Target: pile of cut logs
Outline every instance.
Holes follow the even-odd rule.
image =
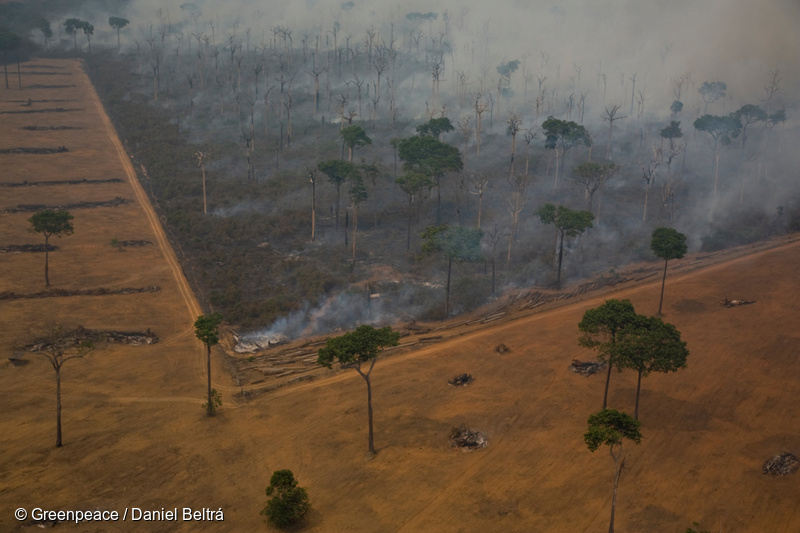
[[[587,376],[592,375],[598,371],[606,366],[606,362],[584,362],[574,359],[572,363],[570,364],[569,369],[574,372]]]
[[[785,476],[792,473],[798,469],[798,458],[791,453],[785,452],[770,459],[763,465],[763,474],[770,474],[776,476]]]
[[[756,303],[755,301],[743,300],[730,300],[726,298],[724,300],[719,302],[719,304],[729,308],[743,305],[747,305]]]
[[[458,428],[453,428],[450,438],[451,447],[457,447],[461,448],[465,451],[469,451],[480,448],[485,448],[488,444],[488,440],[485,435],[478,431],[471,431],[464,423]]]

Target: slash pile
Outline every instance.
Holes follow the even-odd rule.
[[[572,363],[570,364],[569,369],[574,372],[587,376],[592,375],[598,371],[606,366],[606,362],[584,362],[574,359]]]
[[[457,376],[448,381],[448,384],[454,386],[466,386],[473,382],[474,379],[471,374],[464,373]]]
[[[451,447],[457,447],[461,448],[465,451],[470,451],[488,446],[488,440],[485,435],[478,431],[471,431],[464,423],[458,428],[453,428],[450,438]]]
[[[786,452],[779,455],[777,455],[766,461],[763,467],[763,473],[775,476],[785,476],[794,472],[798,467],[798,458],[791,453]]]

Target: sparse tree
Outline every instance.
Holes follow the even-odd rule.
[[[429,190],[433,187],[434,183],[428,176],[422,173],[413,171],[409,171],[402,176],[397,178],[395,181],[403,192],[408,195],[408,219],[407,242],[407,251],[410,251],[410,244],[412,220],[412,203],[415,198],[417,199],[418,207],[421,203],[422,193],[425,189]]]
[[[432,118],[427,122],[416,127],[418,134],[422,136],[430,136],[435,138],[442,142],[442,138],[444,133],[451,131],[455,129],[450,120],[444,116],[440,118]]]
[[[742,127],[742,123],[734,116],[721,116],[705,115],[694,121],[694,126],[697,130],[707,132],[713,138],[712,163],[714,170],[714,198],[716,198],[719,172],[719,159],[723,148],[729,146],[734,138],[738,136]]]
[[[64,21],[64,26],[65,30],[68,34],[72,34],[74,42],[74,49],[76,58],[78,57],[77,46],[77,31],[83,27],[84,21],[76,18],[69,18]]]
[[[621,106],[619,105],[613,105],[610,109],[605,107],[605,116],[601,117],[603,120],[609,122],[609,130],[607,150],[606,155],[606,159],[610,158],[611,141],[613,129],[613,125],[614,121],[623,119],[627,118],[627,115],[623,115],[621,116],[617,114]]]
[[[375,454],[373,426],[372,394],[370,376],[378,356],[384,348],[397,345],[400,337],[400,333],[392,331],[391,326],[377,329],[369,325],[361,325],[353,331],[338,337],[328,338],[325,346],[318,351],[317,363],[327,368],[331,368],[333,363],[337,362],[344,368],[354,368],[366,382],[367,386],[369,437],[369,453]],[[370,364],[368,370],[364,372],[362,365]]]
[[[54,369],[56,380],[56,409],[57,421],[56,428],[56,447],[62,447],[62,436],[61,371],[64,363],[72,359],[83,358],[89,353],[96,349],[96,344],[88,340],[81,340],[83,328],[75,330],[68,330],[58,325],[53,325],[47,328],[45,335],[26,346],[21,348],[28,352],[44,356]]]
[[[556,206],[548,203],[541,207],[536,213],[543,223],[554,223],[560,236],[560,243],[558,255],[557,280],[556,285],[557,290],[561,288],[561,271],[563,256],[564,239],[567,237],[574,237],[593,227],[592,223],[594,216],[591,212],[574,210],[568,208],[564,206]]]
[[[8,64],[7,56],[10,51],[19,49],[22,40],[20,36],[4,28],[0,27],[0,51],[3,55],[3,62],[5,78],[5,83],[6,89],[9,89],[7,64]]]
[[[638,445],[641,441],[642,436],[639,430],[640,423],[625,413],[612,409],[604,409],[599,412],[591,415],[588,420],[588,429],[584,436],[584,440],[588,448],[592,452],[596,451],[600,446],[605,445],[609,446],[609,452],[614,462],[614,478],[611,513],[608,533],[614,533],[614,524],[618,485],[625,462],[623,457],[621,460],[623,441],[627,439],[632,441]]]
[[[328,179],[336,188],[335,219],[335,226],[338,231],[339,210],[340,200],[340,186],[359,173],[354,163],[338,160],[319,161],[317,167]]]
[[[681,335],[674,325],[663,322],[660,318],[638,315],[635,320],[625,325],[619,332],[615,344],[612,349],[619,368],[629,368],[638,372],[634,419],[638,421],[639,411],[639,403],[642,377],[646,377],[652,372],[674,372],[687,366],[686,361],[690,351],[685,347],[687,343],[681,340]]]
[[[593,197],[596,192],[618,171],[620,167],[612,163],[600,163],[586,162],[576,166],[573,170],[572,180],[585,190],[589,212],[593,212]]]
[[[348,161],[352,163],[353,157],[353,151],[356,149],[369,144],[372,144],[372,140],[368,137],[364,129],[356,125],[351,125],[339,131],[344,143],[348,149]]]
[[[508,127],[508,131],[512,138],[510,161],[510,175],[513,175],[514,169],[514,160],[516,149],[516,135],[521,130],[522,122],[521,118],[517,114],[510,112],[507,121]]]
[[[111,27],[116,30],[118,39],[118,53],[120,49],[120,30],[125,27],[129,24],[129,20],[119,17],[115,17],[113,16],[109,18],[108,22]]]
[[[203,205],[203,213],[207,214],[206,184],[205,173],[205,164],[208,154],[204,154],[203,152],[198,151],[194,154],[198,162],[198,166],[201,168],[202,174]]]
[[[662,309],[664,290],[668,261],[672,259],[680,259],[687,253],[686,236],[671,228],[661,227],[653,231],[651,242],[651,249],[657,257],[665,260],[664,272],[662,280],[662,286],[658,312],[659,317],[662,313]]]
[[[614,366],[619,366],[614,349],[618,333],[625,327],[633,322],[637,316],[630,300],[607,299],[600,307],[587,310],[578,326],[579,330],[582,334],[578,341],[581,346],[592,349],[598,349],[598,359],[607,363],[607,373],[603,403],[602,409],[607,408],[611,371]]]
[[[481,260],[480,243],[484,232],[478,228],[471,229],[463,226],[454,226],[442,225],[440,226],[430,226],[423,232],[422,237],[425,241],[421,250],[427,255],[441,253],[448,261],[445,301],[445,318],[449,317],[449,303],[451,272],[453,262],[458,264],[466,262],[473,263]]]
[[[207,399],[206,410],[208,416],[213,416],[215,413],[214,392],[211,386],[211,347],[219,343],[219,332],[218,327],[222,320],[221,314],[216,312],[209,315],[200,315],[194,323],[195,333],[196,337],[204,344],[207,350]]]
[[[67,211],[44,210],[36,213],[29,220],[32,226],[29,231],[42,234],[45,238],[45,274],[46,286],[50,287],[49,276],[49,238],[52,236],[58,237],[67,236],[72,234],[74,229],[70,221],[75,218]]]
[[[561,154],[562,164],[567,151],[574,146],[583,144],[590,145],[591,141],[588,132],[583,126],[571,121],[558,120],[550,116],[547,120],[543,122],[542,127],[546,136],[545,143],[545,148],[550,149],[554,149],[556,153],[556,173],[554,187],[557,191],[559,172],[559,149]]]
[[[355,173],[352,178],[352,183],[348,193],[350,201],[350,205],[353,215],[353,227],[352,250],[352,259],[353,265],[355,265],[356,257],[356,241],[358,222],[358,216],[359,206],[368,199],[367,191],[360,175],[361,174]]]
[[[703,115],[707,115],[707,109],[708,105],[724,97],[727,89],[725,82],[704,82],[698,91],[705,103]]]
[[[742,157],[744,157],[747,135],[747,127],[751,124],[767,121],[768,117],[767,113],[758,106],[749,104],[743,106],[731,115],[739,120],[742,126],[742,143],[741,147]]]

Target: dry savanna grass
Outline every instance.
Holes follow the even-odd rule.
[[[74,98],[84,112],[4,116],[0,147],[66,145],[69,153],[48,155],[0,155],[3,181],[124,178],[124,183],[3,189],[1,210],[19,204],[129,198],[137,202],[118,207],[74,210],[75,235],[53,240],[61,249],[51,255],[51,280],[55,289],[161,285],[160,293],[131,295],[0,301],[4,353],[52,321],[98,329],[154,330],[163,342],[145,347],[114,346],[66,364],[63,371],[64,448],[55,448],[54,373],[42,358],[17,367],[2,362],[3,415],[0,419],[0,531],[39,530],[12,517],[14,508],[119,510],[133,507],[154,510],[188,507],[224,510],[224,522],[110,522],[60,526],[66,531],[113,532],[144,531],[257,531],[266,528],[259,513],[271,472],[290,468],[309,493],[313,506],[305,530],[319,532],[548,532],[607,531],[613,464],[605,450],[590,454],[581,440],[588,415],[600,408],[604,382],[602,373],[587,378],[567,370],[572,360],[593,357],[577,346],[577,324],[586,309],[603,303],[602,295],[465,334],[446,342],[379,359],[373,374],[377,456],[366,457],[366,384],[352,369],[238,402],[219,353],[214,355],[214,386],[223,393],[224,406],[214,419],[203,416],[204,354],[190,327],[198,309],[140,190],[132,182],[79,63],[63,59],[76,89],[0,89],[0,110],[15,109],[10,99]],[[797,285],[800,244],[788,245],[668,278],[664,317],[679,328],[691,351],[688,370],[644,378],[641,402],[643,444],[624,446],[628,464],[620,483],[617,519],[618,532],[682,532],[694,521],[724,532],[800,532],[798,475],[775,478],[760,473],[765,460],[786,450],[800,456],[800,376]],[[0,254],[0,291],[36,292],[44,288],[42,254]],[[27,214],[0,214],[0,245],[39,242],[39,236],[27,233]],[[450,429],[463,423],[489,437],[488,448],[464,454],[449,447]],[[636,381],[633,372],[612,373],[610,406],[632,412]],[[654,312],[658,304],[659,282],[615,291],[614,298],[630,298],[640,313]],[[117,250],[109,245],[110,238],[152,240],[157,246]],[[83,130],[31,131],[18,129],[26,125],[79,125]],[[468,388],[448,387],[447,380],[465,371],[476,378]],[[729,309],[717,304],[725,297],[757,300],[757,304]],[[500,355],[493,349],[502,342],[511,350]]]

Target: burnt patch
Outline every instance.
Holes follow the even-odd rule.
[[[70,151],[64,146],[53,148],[39,148],[25,147],[5,149],[0,149],[0,154],[49,154],[64,153]]]
[[[58,107],[56,108],[34,109],[18,111],[4,111],[0,112],[0,114],[23,114],[46,113],[59,113],[64,112],[85,111],[81,108],[64,108]],[[52,86],[55,88],[58,86]]]
[[[0,253],[42,253],[46,251],[51,252],[55,251],[59,249],[57,246],[50,244],[25,244],[23,245],[14,245],[0,246]]]
[[[53,131],[70,130],[74,130],[83,129],[83,128],[75,126],[24,126],[19,129],[34,131]]]
[[[91,184],[122,183],[123,179],[114,178],[112,179],[97,179],[91,180],[87,179],[75,180],[40,181],[32,182],[25,181],[21,182],[0,183],[0,187],[7,187],[11,188],[18,187],[48,186],[59,185],[70,185]]]
[[[29,85],[28,88],[37,89],[54,89],[73,88],[77,86],[75,85],[47,85],[35,84],[33,85]]]

